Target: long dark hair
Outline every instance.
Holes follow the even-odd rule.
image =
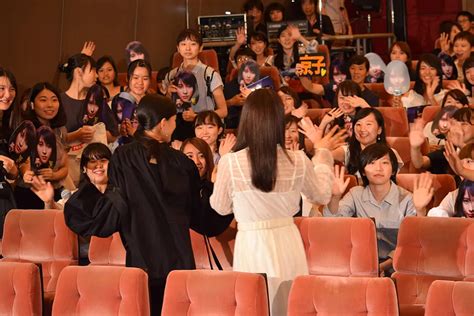
[[[405,63],[410,73],[411,71],[412,73],[412,55],[411,50],[407,42],[401,41],[395,41],[391,46],[389,50],[389,54],[391,54],[392,51],[395,46],[398,46],[400,50],[406,54],[407,56],[407,60]]]
[[[167,120],[176,114],[176,107],[170,99],[166,97],[154,94],[149,94],[142,98],[138,105],[137,112],[138,123],[139,123],[137,130],[134,136],[136,140],[143,144],[147,151],[147,159],[154,158],[159,160],[163,146],[168,146],[167,144],[163,144],[149,137],[145,133],[145,131],[150,131],[164,119]]]
[[[464,196],[466,191],[468,191],[471,196],[474,196],[474,182],[466,179],[460,183],[455,201],[454,209],[455,213],[454,212],[454,217],[466,217],[466,216],[463,205]]]
[[[206,170],[204,175],[203,178],[209,181],[211,181],[212,171],[213,173],[214,167],[214,163],[213,154],[211,149],[207,143],[203,140],[199,138],[195,137],[191,138],[189,138],[185,140],[182,144],[180,148],[180,151],[184,153],[185,146],[189,144],[195,147],[198,151],[202,153],[206,162]]]
[[[471,68],[474,68],[474,57],[468,57],[463,64],[462,69],[464,77],[464,82],[467,90],[471,93],[474,85],[469,82],[466,75],[467,70]]]
[[[357,172],[359,168],[359,164],[361,153],[361,147],[360,143],[357,139],[355,133],[355,126],[358,121],[372,114],[375,116],[376,121],[378,125],[381,129],[381,133],[377,139],[376,143],[386,144],[386,140],[384,120],[383,115],[377,109],[373,108],[361,108],[357,113],[354,118],[353,123],[353,132],[350,138],[348,143],[349,147],[349,163],[347,167],[348,173],[353,174]]]
[[[52,129],[61,127],[65,125],[67,120],[59,90],[51,84],[47,82],[42,82],[35,84],[31,90],[29,98],[30,103],[26,110],[24,119],[32,121],[37,128],[42,125],[40,122],[34,109],[34,105],[35,99],[38,95],[38,94],[44,90],[48,90],[52,92],[58,98],[59,106],[58,111],[55,117],[50,120],[49,124]]]
[[[284,114],[283,106],[279,97],[274,91],[266,89],[260,89],[251,93],[246,100],[243,107],[238,132],[237,142],[234,148],[234,152],[245,148],[249,149],[248,156],[250,161],[252,184],[258,189],[264,192],[268,192],[272,191],[275,185],[277,176],[277,145],[280,145],[283,151],[287,154],[285,148],[285,137]]]
[[[274,64],[280,71],[284,69],[284,55],[285,53],[283,47],[280,43],[281,42],[277,42],[277,50],[276,55],[274,59]],[[293,53],[294,61],[292,65],[290,66],[294,67],[299,61],[298,43],[296,40],[293,46]],[[279,39],[281,33],[287,29],[289,25],[285,24],[279,28],[277,35]]]
[[[106,122],[104,107],[108,106],[107,103],[108,96],[107,98],[106,88],[99,84],[96,84],[89,88],[87,95],[83,102],[82,116],[81,117],[84,125],[94,125],[99,122]],[[85,119],[88,112],[88,104],[93,104],[98,106],[98,110],[95,116],[92,120],[88,119]]]
[[[42,126],[36,130],[36,141],[35,148],[31,152],[32,157],[31,160],[37,170],[45,168],[49,168],[53,169],[56,164],[57,156],[57,146],[56,137],[53,131],[50,127],[46,126]],[[51,150],[51,154],[48,160],[48,162],[44,163],[39,160],[39,153],[37,147],[39,144],[42,137],[44,142]]]
[[[81,54],[76,54],[70,57],[67,61],[67,62],[59,66],[59,70],[62,72],[66,73],[67,80],[72,83],[74,72],[75,68],[80,68],[83,70],[85,70],[88,64],[90,67],[95,69],[96,68],[96,64],[95,60],[91,57],[87,55],[80,53]]]
[[[431,67],[435,68],[437,73],[436,75],[440,78],[439,83],[434,93],[436,94],[440,92],[442,88],[443,75],[440,61],[435,55],[431,54],[423,54],[420,58],[416,68],[416,79],[414,87],[414,91],[423,96],[426,89],[425,83],[422,80],[420,74],[420,68],[422,63],[424,63]]]

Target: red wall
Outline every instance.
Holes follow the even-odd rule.
[[[407,8],[407,27],[408,41],[415,59],[424,53],[431,52],[434,48],[434,43],[439,36],[439,23],[444,20],[454,20],[457,13],[462,10],[462,0],[405,0]],[[354,33],[367,33],[367,13],[358,11],[352,4],[350,0],[346,0],[346,4],[352,24]],[[387,31],[386,24],[386,0],[381,0],[381,8],[379,12],[375,13],[371,13],[372,17],[372,33],[384,33]],[[381,55],[387,62],[388,58],[388,50],[386,40],[373,40],[373,51]]]

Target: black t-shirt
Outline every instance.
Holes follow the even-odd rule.
[[[439,149],[434,151],[427,154],[427,156],[430,160],[430,168],[427,170],[434,174],[445,174],[449,173],[450,169],[449,164],[445,157],[443,153],[445,149]]]
[[[332,105],[334,104],[334,100],[336,96],[336,94],[335,92],[337,88],[334,82],[332,81],[329,82],[329,83],[323,86],[324,90],[324,99],[325,99]]]
[[[72,132],[77,130],[83,125],[82,121],[82,117],[83,107],[84,100],[79,100],[69,97],[64,91],[60,96],[67,119],[66,128],[68,132]]]
[[[379,97],[369,89],[365,88],[362,92],[361,96],[370,106],[374,107],[379,106]]]
[[[238,127],[239,122],[242,108],[241,106],[228,106],[228,116],[225,118],[226,128],[234,129]],[[229,82],[225,84],[224,89],[224,96],[227,101],[240,93],[240,86],[236,78],[235,78]]]

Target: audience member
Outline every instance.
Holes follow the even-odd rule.
[[[118,73],[116,65],[114,61],[111,56],[104,56],[99,58],[97,62],[97,69],[98,79],[99,83],[107,89],[109,98],[108,103],[111,104],[111,101],[115,96],[124,91],[124,87],[120,86],[118,79]]]
[[[235,271],[266,273],[269,291],[270,308],[272,315],[285,315],[288,296],[292,280],[298,275],[308,274],[305,253],[301,237],[293,221],[292,215],[298,211],[301,191],[312,201],[322,204],[326,203],[330,196],[330,188],[327,184],[333,181],[331,169],[332,161],[329,151],[318,147],[313,159],[314,167],[302,151],[289,151],[285,150],[284,129],[284,114],[280,99],[275,93],[265,89],[259,89],[249,95],[244,106],[239,127],[238,139],[233,152],[223,156],[220,162],[213,194],[210,199],[212,207],[222,215],[234,213],[238,224],[233,265]],[[291,175],[291,181],[285,180]]]

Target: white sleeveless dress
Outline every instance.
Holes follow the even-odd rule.
[[[268,282],[270,307],[272,315],[286,315],[288,296],[292,281],[296,276],[309,274],[303,244],[299,231],[294,223],[292,216],[298,211],[301,193],[305,194],[311,202],[325,204],[330,201],[333,178],[332,169],[332,157],[329,151],[320,150],[313,161],[326,160],[326,164],[320,163],[313,164],[302,151],[287,151],[291,161],[287,158],[282,149],[278,146],[278,167],[276,184],[273,191],[266,193],[254,188],[251,181],[251,168],[247,149],[225,155],[220,160],[213,194],[210,199],[211,205],[221,215],[233,213],[238,224],[238,231],[235,244],[233,267],[234,271],[261,273],[266,273]]]

